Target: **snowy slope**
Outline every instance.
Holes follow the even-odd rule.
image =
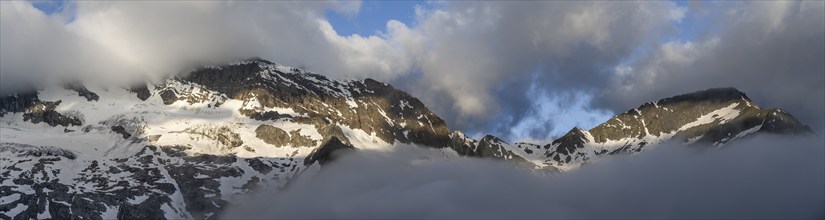
[[[449,131],[441,120],[414,98],[385,84],[373,81],[335,81],[323,76],[261,60],[249,60],[223,66],[207,67],[161,83],[129,88],[108,88],[91,85],[54,86],[31,92],[11,95],[0,100],[0,165],[5,172],[0,174],[0,199],[0,217],[29,218],[53,217],[62,218],[211,218],[236,197],[256,188],[277,189],[308,167],[304,161],[333,136],[364,150],[391,150],[396,147],[432,147],[449,136]],[[429,156],[453,157],[458,155],[446,148],[435,147],[420,154]]]

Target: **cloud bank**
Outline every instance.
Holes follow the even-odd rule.
[[[739,141],[722,148],[690,148],[680,145],[662,145],[635,156],[616,157],[589,164],[576,170],[551,176],[543,175],[502,162],[466,158],[458,159],[435,158],[425,162],[407,151],[391,152],[359,152],[345,155],[313,176],[311,180],[299,185],[292,185],[284,192],[260,195],[230,207],[223,215],[228,218],[382,218],[454,218],[471,219],[532,218],[551,219],[649,218],[776,219],[819,218],[825,217],[822,207],[825,203],[825,149],[822,137],[794,139],[764,135]]]
[[[339,35],[323,15],[330,10],[346,14],[359,14],[360,2],[101,2],[89,1],[69,2],[71,10],[49,15],[34,8],[31,3],[2,1],[0,5],[0,94],[31,86],[80,77],[122,84],[143,80],[157,81],[200,65],[222,63],[255,56],[343,79],[372,78],[390,83],[416,96],[447,121],[451,128],[464,130],[470,134],[490,133],[511,141],[530,139],[546,141],[575,126],[590,128],[604,118],[652,100],[713,87],[738,87],[761,105],[784,108],[818,130],[825,130],[825,66],[825,3],[819,1],[690,3],[684,6],[666,2],[443,2],[416,8],[415,22],[388,21],[385,29],[374,35]]]
[[[271,59],[276,62],[305,67],[318,72],[335,74],[344,78],[370,78],[387,79],[406,71],[403,54],[393,52],[393,46],[387,41],[376,36],[338,36],[322,15],[327,10],[336,10],[342,13],[357,13],[360,4],[348,2],[257,2],[136,2],[132,1],[106,2],[74,1],[72,16],[56,14],[46,15],[27,2],[4,2],[2,4],[2,62],[3,92],[12,91],[17,83],[42,84],[42,80],[53,78],[69,78],[106,79],[105,83],[121,83],[139,80],[160,80],[202,65],[224,63],[256,56]]]
[[[673,40],[656,45],[649,55],[629,64],[618,66],[609,88],[603,90],[594,103],[614,110],[629,109],[640,103],[665,97],[712,87],[735,87],[746,93],[758,103],[770,108],[781,108],[790,112],[818,131],[825,131],[825,78],[825,2],[778,2],[734,2],[716,3],[706,6],[698,6],[693,10],[705,13],[702,18],[716,23],[712,29],[701,32],[699,38],[692,40]]]

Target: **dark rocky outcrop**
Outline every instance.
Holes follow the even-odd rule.
[[[169,105],[175,102],[176,101],[178,101],[178,98],[174,91],[170,90],[164,90],[160,92],[160,96],[164,104]]]
[[[770,109],[765,112],[765,118],[763,119],[763,123],[760,131],[777,134],[787,134],[796,135],[813,134],[813,130],[809,126],[805,125],[798,120],[789,113],[783,111],[778,109]]]
[[[240,109],[239,113],[253,119],[261,121],[273,121],[281,119],[285,119],[294,118],[290,115],[284,114],[280,114],[276,111],[257,111],[246,109]]]
[[[261,125],[256,128],[255,133],[256,131],[256,137],[262,140],[266,143],[279,147],[288,145],[290,142],[290,138],[289,134],[285,131],[279,128],[273,126],[267,125]]]
[[[59,148],[48,146],[35,146],[26,144],[12,143],[2,142],[0,145],[0,152],[10,152],[14,154],[19,157],[48,157],[52,156],[61,157],[73,160],[77,157],[75,153],[71,151]]]
[[[259,158],[248,158],[244,160],[246,160],[250,167],[259,172],[265,174],[267,174],[273,170],[272,166],[268,165],[260,160]]]
[[[452,134],[452,137],[449,143],[449,147],[457,152],[459,155],[471,157],[507,160],[525,164],[530,164],[527,160],[512,152],[507,146],[509,144],[494,136],[488,135],[484,136],[480,141],[476,141],[464,135],[462,132],[457,131]]]
[[[343,143],[336,137],[332,137],[326,141],[318,148],[311,153],[304,161],[304,165],[310,165],[318,161],[322,166],[334,160],[338,155],[357,149],[351,145]]]
[[[28,92],[11,94],[0,98],[0,117],[1,117],[8,113],[24,112],[36,104],[41,103],[38,97],[38,91],[30,91]]]
[[[268,125],[261,125],[255,130],[256,134],[256,137],[262,140],[266,143],[278,147],[284,146],[303,147],[313,147],[317,144],[315,140],[310,139],[310,137],[306,136],[300,134],[300,129],[291,131],[288,133],[280,128]]]
[[[460,155],[473,156],[477,155],[476,150],[477,152],[478,141],[475,140],[467,136],[459,131],[456,131],[452,133],[450,142],[448,143],[449,147],[455,151]]]
[[[114,132],[119,134],[124,138],[122,139],[127,139],[131,137],[132,135],[128,133],[124,127],[122,126],[111,126],[110,129]]]
[[[14,94],[3,97],[0,98],[0,117],[1,117],[8,113],[22,112],[24,121],[29,121],[35,124],[44,122],[52,126],[78,126],[83,124],[82,120],[76,117],[64,115],[54,110],[56,107],[61,104],[61,101],[42,101],[38,98],[38,94],[36,91],[30,92]]]
[[[575,127],[563,136],[555,140],[549,144],[544,146],[543,148],[548,150],[545,154],[545,157],[551,160],[561,163],[569,163],[571,159],[573,154],[575,154],[578,149],[584,148],[584,146],[588,141],[585,135],[583,130]],[[549,150],[553,147],[555,147],[555,150]],[[604,153],[603,151],[598,153]]]
[[[151,95],[150,91],[145,83],[139,83],[141,84],[134,85],[126,89],[129,91],[136,94],[136,95],[139,99],[144,101],[148,99]]]
[[[74,83],[69,83],[65,85],[66,89],[74,91],[78,93],[78,96],[84,97],[88,101],[97,101],[99,100],[99,96],[95,93],[90,91],[81,83],[77,82],[72,82]]]
[[[54,110],[59,104],[60,106],[61,101],[57,101],[53,102],[41,102],[29,107],[29,108],[23,115],[24,121],[30,121],[35,124],[39,123],[44,122],[52,126],[80,126],[83,122],[78,118],[64,115]]]
[[[200,127],[193,127],[184,129],[181,133],[186,133],[199,135],[216,141],[224,146],[229,149],[241,146],[243,142],[239,134],[234,131],[230,128],[225,126],[213,127],[208,127],[202,126]]]

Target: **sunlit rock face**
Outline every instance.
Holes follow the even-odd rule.
[[[742,93],[733,89],[713,89],[651,102],[621,114],[590,130],[574,128],[566,135],[548,144],[510,143],[490,135],[475,140],[458,131],[451,131],[442,120],[417,99],[387,84],[373,80],[341,81],[257,58],[220,66],[204,67],[158,83],[146,83],[126,88],[101,86],[76,82],[37,89],[0,98],[0,218],[76,218],[99,219],[129,218],[213,219],[241,196],[260,190],[278,190],[293,183],[297,177],[310,176],[322,166],[333,166],[336,155],[364,150],[389,151],[399,148],[415,148],[419,158],[473,157],[516,162],[517,166],[551,172],[568,170],[600,157],[622,153],[637,153],[666,141],[682,142],[687,145],[705,143],[720,145],[756,133],[805,134],[811,131],[785,111],[761,109]]]
[[[462,155],[491,158],[525,160],[530,162],[537,167],[553,170],[567,170],[576,168],[594,159],[617,154],[635,154],[665,142],[675,142],[690,146],[723,146],[725,143],[757,133],[768,133],[786,135],[803,135],[812,133],[811,129],[786,112],[778,109],[762,109],[743,93],[733,88],[715,88],[649,102],[620,114],[589,130],[574,127],[564,135],[545,145],[525,143],[509,144],[492,136],[486,136],[479,142],[459,132],[453,133],[450,146]]]
[[[788,113],[777,109],[762,109],[741,92],[732,88],[716,88],[672,97],[650,102],[620,114],[589,130],[575,128],[550,144],[544,146],[547,163],[564,167],[574,167],[594,158],[606,155],[636,153],[663,142],[675,142],[696,146],[721,146],[730,141],[755,133],[767,133],[793,135],[811,134],[811,129],[801,123]]]
[[[221,66],[204,67],[160,83],[147,83],[126,88],[86,85],[76,82],[0,97],[2,134],[0,187],[0,217],[21,218],[213,218],[236,197],[256,188],[278,189],[299,173],[316,162],[325,164],[332,159],[337,146],[368,149],[379,149],[410,145],[442,151],[448,146],[450,132],[443,120],[426,108],[419,100],[387,84],[368,79],[360,81],[341,81],[329,79],[324,76],[258,59],[252,59]]]

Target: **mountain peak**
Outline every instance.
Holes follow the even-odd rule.
[[[726,102],[734,100],[742,100],[751,101],[745,93],[735,88],[731,87],[726,87],[722,88],[714,88],[688,93],[684,94],[662,99],[655,103],[659,105],[664,105],[672,103],[689,102],[704,102],[708,101],[713,102]]]
[[[259,57],[252,57],[244,60],[244,61],[249,62],[256,62],[268,64],[275,64],[275,63],[265,59],[263,59]]]
[[[506,143],[506,142],[497,137],[496,137],[492,135],[485,135],[481,140],[481,142],[501,143]]]
[[[582,133],[586,131],[576,126],[575,126],[565,134],[580,134],[578,135],[584,134]]]
[[[679,95],[644,104],[614,117],[588,131],[573,127],[568,133],[544,147],[547,151],[545,155],[556,164],[582,163],[590,159],[604,154],[631,153],[639,152],[650,146],[672,140],[687,144],[699,143],[720,146],[732,140],[757,132],[784,134],[809,134],[811,130],[789,114],[777,109],[762,109],[750,100],[746,94],[734,88],[714,88],[700,91]]]

